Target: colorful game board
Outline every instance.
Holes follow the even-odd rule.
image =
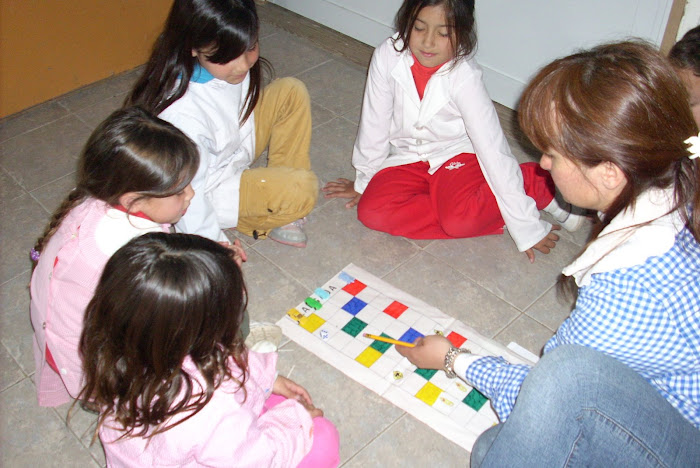
[[[510,362],[533,363],[505,347],[480,335],[476,331],[436,309],[351,264],[290,311],[278,323],[285,334],[297,343],[360,383],[431,427],[439,433],[470,451],[479,434],[498,422],[487,398],[458,378],[450,379],[441,371],[418,369],[396,351],[394,345],[366,338],[365,333],[411,342],[421,336],[438,333],[444,335],[456,346],[469,348],[473,353],[485,355],[502,355]]]

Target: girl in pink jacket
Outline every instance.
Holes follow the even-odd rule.
[[[246,349],[239,330],[244,317],[247,295],[241,271],[230,250],[208,239],[196,235],[150,233],[134,239],[117,251],[107,264],[85,316],[85,326],[80,342],[80,351],[84,359],[85,385],[80,397],[89,408],[100,412],[96,428],[104,448],[108,466],[131,467],[152,466],[322,467],[338,466],[338,432],[315,406],[306,389],[276,373],[277,353],[259,354]]]
[[[195,145],[177,128],[139,108],[127,108],[113,113],[91,134],[80,160],[77,184],[54,215],[48,227],[32,251],[32,259],[38,261],[31,280],[31,319],[34,330],[34,351],[36,366],[36,382],[39,404],[43,406],[58,406],[77,396],[82,386],[82,372],[78,346],[85,309],[92,296],[102,270],[112,253],[134,237],[150,231],[165,231],[185,213],[193,194],[190,182],[198,167],[199,157]]]

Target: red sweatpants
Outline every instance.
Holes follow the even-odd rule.
[[[484,177],[475,154],[463,153],[449,160],[432,175],[428,174],[429,164],[422,162],[387,168],[380,171],[373,177],[361,197],[357,208],[359,220],[369,228],[399,236],[415,239],[439,239],[473,237],[503,233],[504,222],[494,196]],[[523,176],[525,193],[535,200],[538,210],[546,207],[554,198],[554,184],[549,173],[533,162],[520,165]]]

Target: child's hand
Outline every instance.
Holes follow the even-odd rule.
[[[307,409],[312,418],[323,416],[323,411],[320,409],[315,407],[308,392],[303,387],[287,378],[280,375],[279,374],[273,385],[272,393],[274,393],[285,397],[289,399],[294,399]]]
[[[535,259],[535,254],[533,248],[544,254],[548,254],[556,245],[556,243],[559,239],[559,236],[553,232],[562,228],[558,225],[554,224],[551,229],[549,233],[541,240],[531,248],[525,251],[530,263],[534,263]]]
[[[240,267],[242,263],[247,261],[247,255],[243,249],[239,239],[236,239],[232,245],[230,242],[224,241],[219,242],[219,244],[232,250],[234,254],[233,256],[234,260],[238,265]]]
[[[415,342],[416,346],[412,348],[404,346],[395,346],[396,350],[413,364],[420,368],[427,369],[444,369],[445,356],[452,346],[451,342],[447,338],[437,335],[430,335],[423,338],[420,338]]]
[[[346,208],[351,208],[357,205],[361,196],[362,195],[354,190],[354,182],[344,178],[340,178],[335,181],[328,182],[322,189],[325,198],[350,198],[351,200],[345,204]]]

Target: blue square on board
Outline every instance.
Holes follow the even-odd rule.
[[[356,297],[354,297],[341,308],[350,314],[355,315],[363,309],[367,304],[367,303],[361,300]]]
[[[409,328],[399,339],[399,341],[404,341],[410,343],[412,343],[419,338],[425,336],[413,328]]]

